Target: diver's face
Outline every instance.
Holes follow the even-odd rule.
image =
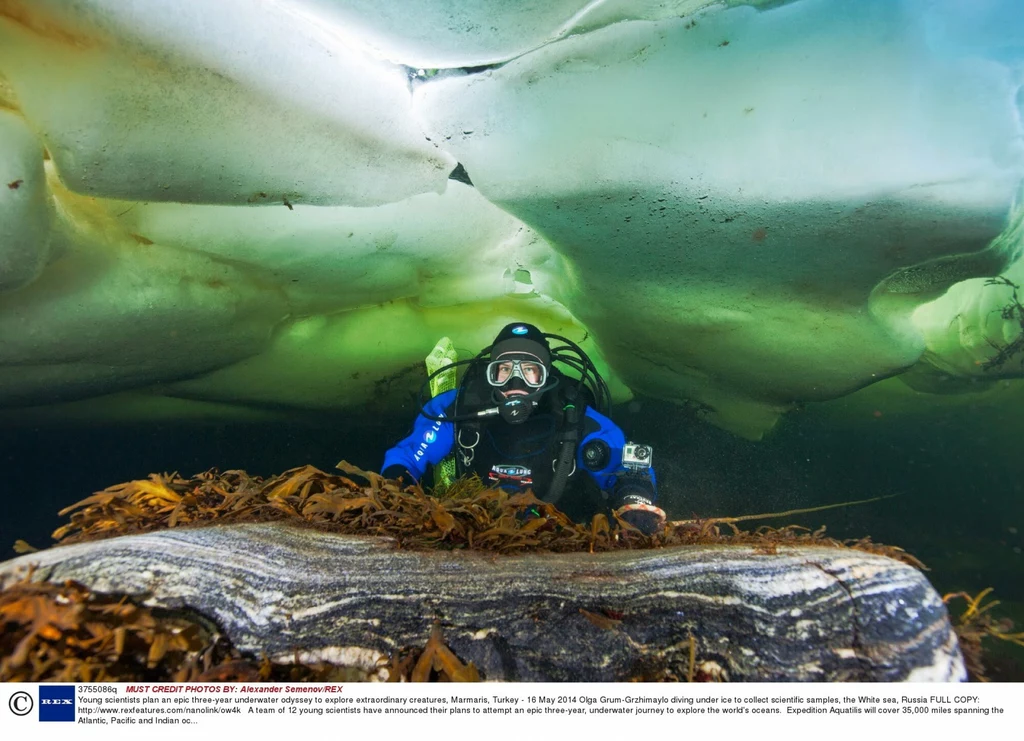
[[[544,386],[546,379],[546,369],[542,363],[527,359],[512,358],[494,360],[487,366],[487,380],[493,386],[497,387],[504,398],[519,395],[528,395],[530,389],[537,389]]]
[[[532,387],[538,387],[543,385],[542,374],[543,376],[543,368],[539,363],[523,361],[519,363],[519,369],[526,384]],[[497,382],[504,384],[512,376],[515,365],[514,361],[506,361],[500,363],[496,370]]]

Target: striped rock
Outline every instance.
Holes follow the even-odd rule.
[[[31,564],[38,564],[37,579],[78,580],[97,592],[133,595],[150,605],[193,610],[216,622],[241,651],[283,659],[322,660],[363,669],[370,678],[387,676],[378,666],[394,649],[423,645],[435,620],[440,621],[446,643],[463,660],[475,663],[485,679],[513,681],[623,681],[632,679],[719,678],[735,681],[945,681],[965,679],[964,661],[942,600],[919,570],[888,558],[852,550],[819,547],[780,548],[770,556],[746,546],[686,547],[593,554],[539,554],[508,556],[476,552],[412,552],[383,539],[333,535],[277,524],[254,524],[164,531],[54,548],[0,563],[0,584],[9,585]]]

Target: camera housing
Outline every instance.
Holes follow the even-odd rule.
[[[628,442],[623,446],[622,461],[623,466],[628,470],[635,471],[643,471],[652,467],[653,451],[651,446],[632,442]]]

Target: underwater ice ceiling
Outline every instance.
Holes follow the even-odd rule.
[[[1024,282],[1024,138],[1024,10],[1016,0],[797,0],[790,2],[439,0],[393,3],[358,0],[0,0],[0,406],[22,416],[41,407],[99,418],[164,413],[236,418],[285,409],[340,409],[405,402],[423,358],[441,334],[474,354],[505,323],[518,317],[582,342],[607,372],[619,400],[633,393],[699,405],[715,423],[749,437],[759,437],[796,404],[838,397],[897,374],[922,393],[1021,377]]]

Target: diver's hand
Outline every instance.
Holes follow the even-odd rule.
[[[397,481],[404,484],[415,482],[415,479],[404,466],[398,464],[394,464],[384,469],[381,474],[384,478]]]
[[[664,511],[652,503],[648,498],[634,494],[623,497],[616,509],[616,513],[621,520],[634,527],[646,535],[652,535],[662,528],[666,520],[666,515]]]

